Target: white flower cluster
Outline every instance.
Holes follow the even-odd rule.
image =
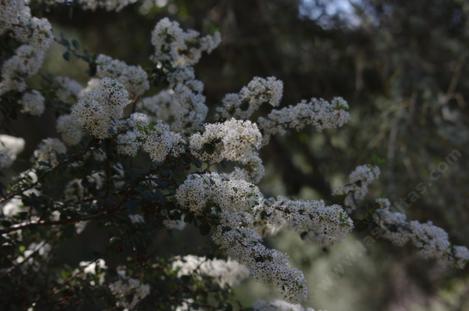
[[[46,52],[53,40],[51,25],[46,19],[40,19],[32,16],[29,8],[25,0],[6,0],[0,2],[0,34],[9,33],[13,38],[22,43],[15,51],[14,55],[3,63],[1,70],[0,96],[9,91],[13,90],[23,92],[26,88],[26,79],[36,73],[42,65]]]
[[[200,275],[207,276],[214,279],[220,286],[227,286],[231,287],[236,285],[249,276],[249,272],[246,267],[233,260],[209,259],[192,255],[185,255],[187,256],[174,258],[172,265],[173,270],[176,270],[178,277],[189,275]]]
[[[418,249],[418,253],[424,258],[428,258],[440,260],[445,264],[453,263],[462,269],[469,260],[469,250],[463,246],[453,246],[449,241],[447,232],[436,226],[430,221],[426,223],[422,223],[417,221],[408,221],[406,216],[402,213],[390,211],[391,203],[386,199],[381,199],[377,200],[381,207],[375,213],[374,218],[381,230],[382,237],[389,240],[394,244],[401,247],[407,243],[411,243]]]
[[[59,134],[60,132],[62,140],[67,144],[71,146],[76,145],[81,141],[83,135],[81,126],[77,119],[71,114],[67,114],[59,117],[57,120],[56,127]]]
[[[274,285],[281,293],[285,299],[296,302],[303,301],[307,296],[307,287],[303,273],[299,270],[290,266],[287,255],[274,249],[269,249],[262,243],[262,239],[253,227],[253,220],[250,214],[246,213],[226,212],[221,214],[221,220],[220,224],[215,230],[212,236],[215,243],[229,256],[235,259],[248,267],[251,275],[256,278]]]
[[[134,224],[140,224],[145,223],[145,220],[143,215],[139,214],[129,214],[128,216],[131,223]]]
[[[364,199],[368,192],[369,185],[373,182],[379,178],[380,172],[379,167],[366,164],[356,167],[350,174],[348,178],[348,183],[339,189],[335,190],[334,194],[342,195],[346,196],[344,200],[344,205],[352,210],[356,208],[358,203]]]
[[[32,92],[25,92],[19,102],[19,103],[22,107],[22,108],[21,112],[35,116],[39,116],[43,114],[45,107],[44,102],[45,100],[41,93],[35,90],[30,91]]]
[[[102,259],[98,259],[94,261],[83,261],[79,263],[79,265],[82,269],[83,267],[83,272],[86,274],[96,274],[98,268],[99,269],[106,269],[107,267],[105,261]]]
[[[137,2],[139,0],[78,0],[78,4],[84,9],[95,11],[96,9],[100,8],[104,9],[108,11],[114,11],[118,12],[124,8],[129,5]],[[58,2],[65,2],[68,0],[61,0]]]
[[[71,105],[75,103],[78,99],[80,93],[83,87],[76,81],[70,78],[63,76],[58,76],[54,78],[55,94],[59,100],[67,104]]]
[[[136,156],[142,144],[145,139],[146,134],[149,130],[151,122],[150,118],[146,114],[142,113],[132,113],[128,119],[124,121],[124,127],[127,131],[122,133],[117,136],[117,149],[118,153],[132,157]]]
[[[179,186],[176,192],[176,198],[179,204],[196,214],[200,214],[212,208],[218,207],[225,211],[249,211],[253,212],[263,204],[263,197],[258,188],[254,185],[244,180],[240,180],[232,179],[217,173],[207,173],[205,174],[192,174],[187,177],[183,184]]]
[[[190,149],[193,155],[199,159],[205,161],[209,161],[213,163],[218,163],[224,160],[244,162],[252,156],[257,154],[261,146],[262,136],[258,129],[256,124],[249,121],[231,119],[222,123],[216,123],[206,124],[202,134],[197,133],[190,136]]]
[[[252,307],[254,311],[314,311],[314,309],[310,308],[306,308],[298,304],[293,304],[286,301],[281,300],[267,301],[260,300],[260,301],[255,302]]]
[[[77,119],[79,124],[97,138],[102,139],[110,137],[112,130],[118,120],[122,117],[124,108],[129,102],[128,93],[124,86],[118,81],[108,78],[101,79],[91,79],[86,87],[80,94],[78,102],[72,108],[72,116]]]
[[[150,158],[154,161],[159,162],[163,161],[169,155],[177,156],[184,151],[184,142],[180,134],[170,131],[169,126],[161,122],[155,124],[155,125],[145,138],[145,140],[142,146],[142,149],[149,154]]]
[[[198,133],[194,134],[190,137],[190,149],[192,154],[197,158],[203,161],[208,161],[212,163],[219,163],[224,160],[242,163],[243,167],[241,168],[236,167],[230,176],[237,179],[245,179],[250,181],[257,182],[263,177],[264,171],[263,163],[258,154],[262,140],[262,136],[258,129],[256,124],[249,121],[231,119],[222,123],[218,123],[206,124],[202,134]]]
[[[28,185],[28,190],[22,191],[22,195],[17,195],[6,201],[0,204],[0,210],[4,217],[12,217],[16,216],[19,212],[27,212],[31,209],[29,206],[25,206],[22,200],[22,196],[28,196],[32,195],[39,196],[41,193],[39,189],[41,185],[38,181],[38,177],[34,169],[30,169],[19,174],[18,179],[17,179],[20,185]],[[38,217],[36,216],[32,216],[31,221]],[[31,187],[32,184],[35,187]]]
[[[0,3],[0,35],[2,35],[11,28],[15,25],[20,24],[22,18],[28,13],[29,9],[25,1],[9,0],[5,0]]]
[[[279,105],[283,95],[283,82],[273,77],[264,78],[254,77],[248,84],[248,85],[242,88],[239,93],[226,94],[222,101],[223,106],[217,108],[218,119],[222,118],[227,119],[232,118],[245,120],[250,118],[260,107],[262,104],[267,103],[274,107]]]
[[[134,130],[130,130],[126,132],[117,136],[117,152],[120,154],[125,155],[131,157],[135,157],[137,154],[141,146],[140,135],[138,131]]]
[[[184,140],[180,134],[171,131],[168,125],[160,121],[152,122],[148,116],[142,113],[133,113],[126,122],[127,124],[127,131],[117,136],[118,152],[125,155],[132,157],[136,156],[140,148],[147,153],[153,161],[158,162],[164,161],[168,155],[177,156],[186,150]]]
[[[66,147],[59,139],[53,138],[46,138],[41,141],[37,148],[33,153],[35,161],[42,167],[42,163],[47,163],[51,168],[56,167],[59,163],[59,155],[64,154],[68,151]]]
[[[79,269],[77,269],[73,272],[74,277],[80,277],[80,272],[82,272],[82,278],[87,276],[88,275],[98,276],[98,284],[101,285],[104,283],[105,279],[105,270],[108,268],[104,259],[99,258],[93,261],[83,261],[79,262]],[[96,282],[92,281],[91,280],[90,285],[94,286]]]
[[[220,216],[220,224],[214,230],[212,237],[216,244],[229,256],[237,260],[248,267],[251,274],[255,277],[268,282],[273,282],[282,292],[287,299],[297,301],[305,299],[307,290],[302,272],[289,266],[288,259],[285,255],[278,251],[266,248],[262,243],[262,239],[255,229],[254,216],[261,207],[264,200],[262,195],[256,186],[244,180],[237,180],[215,173],[201,175],[197,174],[189,175],[185,182],[177,188],[176,197],[179,204],[196,214],[205,214]]]
[[[109,287],[112,293],[117,301],[116,306],[124,308],[130,310],[134,309],[140,301],[142,301],[145,297],[149,295],[150,291],[150,285],[142,283],[137,279],[127,276],[124,268],[118,266],[117,272],[120,279],[110,284]]]
[[[0,207],[1,215],[7,218],[12,217],[25,210],[23,202],[20,196],[16,196],[5,202],[0,204]]]
[[[329,245],[351,231],[353,224],[345,211],[339,205],[325,206],[324,201],[293,201],[281,198],[265,200],[262,194],[256,186],[244,180],[230,178],[216,173],[189,175],[183,184],[179,186],[176,192],[176,198],[179,204],[193,213],[198,214],[218,215],[221,224],[215,228],[212,237],[216,244],[230,256],[248,267],[252,275],[262,280],[274,282],[282,291],[286,298],[293,301],[301,301],[306,294],[306,287],[303,274],[298,270],[290,267],[286,256],[278,251],[266,248],[262,243],[262,239],[259,233],[273,228],[278,229],[282,226],[289,225],[299,233],[302,237],[317,241],[323,245]]]
[[[205,96],[203,96],[203,83],[195,78],[193,68],[186,67],[172,72],[168,77],[170,88],[162,91],[153,96],[142,99],[137,106],[137,110],[148,114],[158,120],[161,120],[169,124],[172,130],[179,132],[189,133],[198,129],[205,120],[207,115],[208,109],[205,103]]]
[[[287,107],[280,109],[275,109],[270,112],[267,117],[259,117],[258,124],[264,136],[264,145],[270,141],[270,137],[277,134],[284,135],[287,129],[292,129],[299,130],[310,124],[318,130],[341,127],[349,120],[348,105],[346,101],[340,97],[336,97],[329,102],[323,99],[319,99],[313,98],[309,101],[304,100],[296,105]]]
[[[266,200],[263,208],[261,212],[261,223],[265,222],[266,229],[272,233],[280,229],[282,226],[287,225],[297,232],[302,238],[317,242],[324,246],[328,246],[341,239],[353,229],[353,223],[346,212],[341,206],[337,205],[326,206],[323,200],[311,200],[307,201],[303,200],[290,200],[286,198],[279,197],[279,198]]]
[[[24,139],[4,134],[0,134],[0,169],[4,169],[12,165],[16,159],[17,155],[23,151],[25,144]]]
[[[220,35],[217,31],[213,36],[208,35],[201,37],[198,31],[192,30],[184,31],[177,22],[171,21],[167,18],[163,18],[156,25],[152,33],[151,41],[155,49],[155,53],[152,58],[156,63],[168,63],[173,67],[184,67],[196,64],[200,59],[203,52],[209,53],[219,45],[221,41]]]
[[[108,56],[100,54],[96,59],[97,69],[96,77],[101,78],[107,77],[118,81],[124,85],[131,96],[136,97],[140,96],[150,88],[147,73],[139,66],[131,66],[122,61],[114,59]]]
[[[159,68],[163,65],[168,65],[172,67],[167,74],[166,79],[170,87],[151,97],[145,98],[137,104],[137,110],[148,114],[156,119],[166,122],[173,131],[188,134],[200,128],[206,118],[208,110],[203,93],[203,83],[195,78],[194,70],[191,66],[198,62],[203,52],[211,52],[220,42],[219,35],[201,37],[198,32],[191,30],[186,31],[182,30],[177,22],[173,22],[165,18],[158,22],[152,34],[152,43],[155,47],[155,54],[152,58]]]

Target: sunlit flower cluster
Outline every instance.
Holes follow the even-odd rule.
[[[12,165],[16,158],[19,153],[24,149],[25,143],[24,139],[4,134],[0,134],[0,169],[4,169]]]
[[[104,284],[105,280],[106,273],[107,267],[105,260],[101,258],[91,261],[83,261],[79,262],[79,268],[75,270],[73,274],[75,278],[78,277],[85,279],[89,274],[93,277],[97,277],[97,282],[93,281],[95,280],[90,281],[90,286],[94,286],[98,284],[100,285]]]
[[[20,196],[16,196],[1,204],[0,205],[0,211],[3,216],[8,218],[16,215],[20,212],[24,210],[24,205]]]
[[[89,274],[96,274],[97,270],[100,269],[106,269],[107,267],[105,261],[102,259],[96,259],[98,260],[90,261],[83,261],[79,263],[79,265],[82,269],[83,268],[84,273]]]

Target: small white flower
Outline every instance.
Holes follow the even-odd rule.
[[[95,275],[97,271],[97,269],[102,269],[100,270],[107,269],[106,262],[102,259],[101,258],[93,261],[82,261],[79,263],[79,267],[83,268],[83,272],[86,274],[91,274]]]
[[[24,139],[4,134],[0,134],[0,168],[6,168],[12,165],[16,159],[17,155],[23,151],[25,144]]]
[[[133,224],[144,223],[145,221],[143,215],[137,214],[129,214],[128,216],[132,224],[133,222]]]

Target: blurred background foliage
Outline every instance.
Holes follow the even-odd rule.
[[[352,121],[342,129],[317,133],[307,130],[275,139],[264,151],[267,173],[260,187],[268,195],[287,195],[294,198],[322,198],[334,202],[332,191],[356,165],[367,163],[377,164],[382,170],[381,182],[374,186],[373,194],[388,197],[412,218],[431,221],[447,230],[455,244],[469,245],[469,179],[467,158],[469,150],[469,111],[466,99],[469,95],[468,65],[469,3],[463,0],[413,0],[409,1],[351,0],[202,0],[144,0],[117,13],[100,10],[92,12],[65,5],[49,7],[40,1],[32,1],[34,15],[47,17],[53,25],[55,33],[79,41],[79,50],[97,54],[102,53],[152,70],[148,56],[152,53],[150,34],[156,22],[165,15],[176,20],[186,27],[205,32],[221,31],[223,41],[221,46],[196,66],[197,75],[204,83],[208,106],[215,107],[226,92],[236,92],[254,76],[275,76],[284,81],[283,105],[293,104],[304,98],[341,96],[348,100],[351,107]],[[310,306],[329,310],[469,310],[469,271],[443,271],[435,263],[421,260],[409,249],[399,249],[381,241],[362,242],[367,232],[361,232],[328,249],[320,249],[285,232],[269,242],[288,252],[295,264],[303,268],[310,283]],[[88,67],[73,56],[68,63],[62,56],[64,47],[54,44],[42,73],[68,75],[86,84]],[[46,114],[39,120],[22,116],[14,126],[19,136],[27,137],[32,149],[43,136],[54,136],[54,116]],[[158,237],[163,254],[170,249],[190,253],[208,246],[188,228],[177,240]],[[272,295],[271,289],[252,280],[236,289],[236,296],[247,304],[256,297]],[[447,164],[437,179],[430,176],[442,162]],[[462,155],[450,163],[446,159],[455,149]],[[420,183],[427,185],[425,191],[412,195]],[[27,151],[22,154],[24,160],[31,155]],[[31,132],[32,125],[40,130]]]

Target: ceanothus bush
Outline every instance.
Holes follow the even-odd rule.
[[[43,139],[33,153],[28,169],[14,172],[13,163],[26,144],[23,138],[5,134],[0,135],[0,169],[11,169],[2,188],[0,227],[1,238],[0,303],[8,309],[49,310],[77,309],[172,310],[226,310],[243,308],[230,298],[230,288],[249,276],[274,285],[282,300],[256,302],[250,310],[313,310],[300,306],[309,293],[303,273],[289,262],[288,255],[267,246],[263,239],[287,227],[311,243],[328,247],[353,231],[357,209],[366,210],[376,235],[397,245],[412,244],[423,257],[441,260],[443,264],[461,267],[469,260],[467,247],[451,245],[446,232],[433,224],[407,220],[405,215],[395,211],[387,199],[367,200],[368,186],[379,177],[379,168],[368,165],[360,165],[350,174],[348,183],[335,192],[337,200],[329,203],[319,200],[297,200],[284,197],[266,197],[257,186],[265,173],[260,153],[271,137],[310,126],[318,131],[341,127],[349,121],[348,103],[340,97],[329,100],[313,98],[280,109],[284,84],[275,77],[255,77],[237,93],[227,94],[215,110],[210,112],[205,102],[203,82],[196,78],[193,66],[221,43],[220,34],[202,35],[194,30],[185,30],[177,23],[166,18],[157,21],[150,39],[155,51],[150,57],[154,67],[148,70],[104,55],[77,54],[76,49],[68,51],[65,58],[78,57],[89,64],[90,78],[85,85],[64,76],[49,76],[46,89],[31,89],[28,78],[38,73],[48,49],[54,41],[70,48],[68,39],[55,37],[48,19],[33,17],[25,0],[0,0],[0,35],[2,55],[10,55],[1,59],[0,97],[2,118],[7,119],[18,114],[41,115],[46,110],[55,110],[57,136]],[[152,235],[159,230],[175,231],[183,229],[189,223],[210,237],[219,258],[179,254],[168,256],[154,255]],[[74,265],[63,263],[61,252],[80,252],[67,248],[67,241],[85,234],[88,229],[107,241],[106,252],[76,255],[82,259]],[[80,1],[74,4],[86,9],[118,10],[135,1]],[[272,106],[270,114],[258,116],[261,105]]]

